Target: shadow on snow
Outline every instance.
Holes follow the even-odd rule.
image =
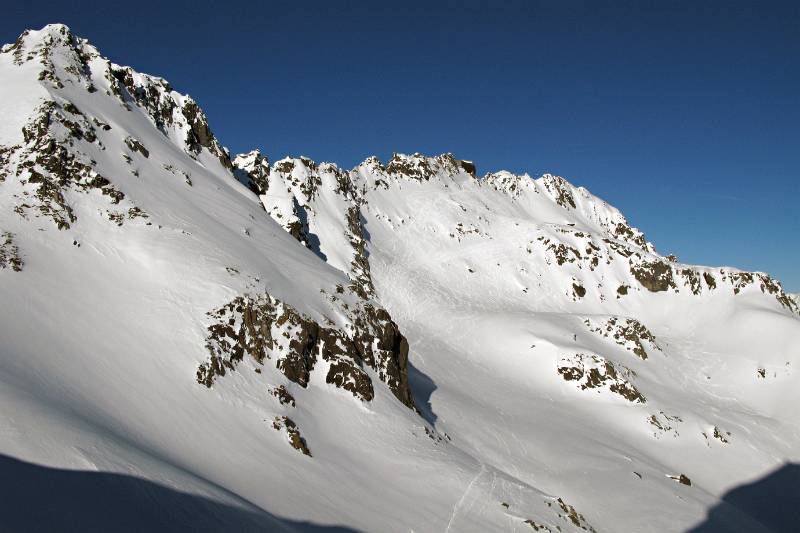
[[[58,469],[33,464],[0,454],[0,531],[11,533],[62,532],[66,533],[117,532],[249,532],[356,533],[353,529],[283,519],[256,508],[247,509],[221,503],[201,496],[184,493],[143,479],[121,474]]]
[[[787,464],[762,478],[749,484],[737,487],[729,491],[721,498],[721,502],[709,510],[706,520],[692,529],[687,533],[718,533],[732,531],[743,531],[781,533],[795,533],[800,530],[800,519],[796,513],[800,504],[800,464]]]
[[[437,419],[437,415],[433,411],[431,403],[431,396],[437,387],[433,380],[428,376],[419,370],[409,361],[407,367],[409,384],[414,402],[422,417],[433,427]]]

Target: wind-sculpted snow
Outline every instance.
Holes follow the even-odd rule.
[[[299,156],[271,161],[258,150],[231,159],[197,103],[162,79],[114,64],[61,24],[26,32],[0,52],[0,334],[0,453],[51,466],[138,478],[176,493],[174,515],[239,506],[289,530],[345,527],[363,531],[686,531],[712,511],[743,531],[765,530],[747,508],[725,507],[720,500],[730,489],[798,458],[798,375],[800,336],[799,302],[766,273],[685,264],[662,254],[617,209],[561,177],[492,172],[480,176],[475,163],[451,155],[394,154],[386,163],[372,156],[351,171]],[[224,514],[228,529],[237,529],[235,512]]]

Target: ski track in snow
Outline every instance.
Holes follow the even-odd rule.
[[[445,533],[449,532],[456,517],[466,498],[467,497],[476,481],[482,476],[485,471],[485,466],[482,462],[478,471],[468,484],[461,496],[453,508],[446,528]]]

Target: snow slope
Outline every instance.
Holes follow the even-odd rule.
[[[721,501],[727,491],[800,459],[797,404],[800,327],[797,304],[766,274],[688,265],[663,257],[615,208],[559,177],[493,173],[477,178],[473,164],[450,156],[396,155],[385,164],[372,157],[351,171],[297,157],[270,163],[257,151],[230,159],[195,102],[164,81],[112,63],[61,24],[26,33],[0,53],[0,232],[0,449],[3,471],[21,480],[56,479],[76,498],[103,495],[113,504],[116,494],[153,511],[151,522],[75,510],[70,519],[56,521],[54,511],[30,513],[24,489],[3,499],[6,530],[52,530],[55,524],[75,530],[265,530],[316,531],[330,526],[365,531],[685,531],[701,523],[712,508],[729,518],[732,531],[781,531],[767,519]]]

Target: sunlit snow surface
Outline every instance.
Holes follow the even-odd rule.
[[[69,471],[117,474],[143,479],[170,491],[164,512],[189,530],[310,530],[327,525],[370,531],[517,531],[544,530],[616,532],[685,531],[702,522],[728,490],[766,475],[787,462],[800,462],[799,402],[800,324],[795,305],[762,287],[765,277],[746,283],[736,269],[693,267],[667,261],[612,206],[552,175],[536,179],[501,172],[477,179],[454,157],[397,156],[386,164],[371,158],[350,172],[300,159],[284,159],[270,165],[269,188],[256,194],[225,165],[218,146],[192,152],[181,111],[191,100],[135,72],[136,82],[175,99],[174,121],[159,130],[151,114],[134,100],[113,94],[109,62],[57,24],[29,34],[0,54],[0,146],[15,149],[0,155],[0,231],[12,234],[24,267],[0,269],[0,449],[8,472],[20,478],[46,467],[68,478]],[[206,359],[207,313],[241,294],[269,293],[318,321],[347,322],[326,296],[351,281],[354,250],[346,212],[357,206],[377,303],[388,309],[410,344],[410,378],[419,414],[403,405],[375,378],[375,399],[366,403],[324,381],[323,365],[316,366],[306,390],[287,380],[269,360],[262,366],[248,359],[209,389],[195,381],[195,371]],[[47,100],[108,125],[92,143],[51,126],[56,136],[126,197],[117,205],[97,189],[66,191],[76,220],[65,230],[34,208],[15,208],[34,201],[28,168],[17,173],[26,142],[21,130]],[[631,271],[642,262],[668,264],[675,284],[657,293],[646,289]],[[271,424],[278,415],[290,415],[301,429],[314,457],[299,454]],[[642,325],[655,339],[641,342],[645,357],[616,327]],[[770,531],[746,514],[730,509],[734,531]],[[282,383],[294,394],[296,407],[282,405],[268,392]],[[112,214],[135,207],[148,215],[116,224]],[[306,247],[283,230],[301,217]],[[76,49],[88,55],[88,73],[76,67]],[[202,511],[207,500],[238,512]],[[58,83],[40,75],[47,63],[49,57]],[[249,171],[254,157],[241,157],[235,164]],[[146,148],[148,156],[131,148],[129,137]],[[626,398],[619,389],[639,392],[641,400]],[[155,489],[132,485],[138,497]],[[339,189],[344,175],[352,186],[348,193]],[[70,519],[80,531],[81,512]],[[691,487],[675,480],[683,473]]]

